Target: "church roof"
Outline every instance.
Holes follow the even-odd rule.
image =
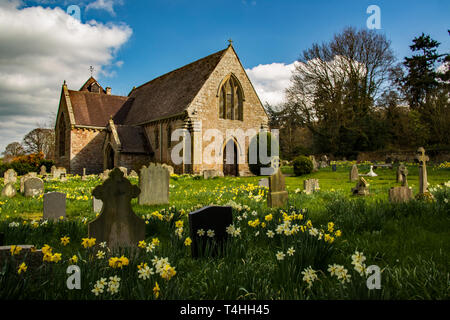
[[[152,152],[146,136],[144,128],[140,126],[115,125],[121,146],[121,153],[146,154],[151,154]]]
[[[87,91],[77,91],[69,90],[69,94],[76,125],[80,125],[100,127],[106,127],[110,118],[116,114],[127,101],[128,97],[117,96],[100,93],[94,93]]]
[[[134,101],[118,114],[114,119],[116,123],[132,125],[142,124],[154,120],[179,114],[186,110],[189,105],[195,97],[220,61],[224,53],[228,49],[224,49],[180,68],[163,75],[137,88],[133,89],[129,96]]]

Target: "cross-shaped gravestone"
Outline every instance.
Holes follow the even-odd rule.
[[[120,169],[116,168],[110,172],[109,177],[102,185],[98,186],[93,190],[92,195],[96,198],[102,200],[103,206],[100,214],[96,219],[89,223],[88,229],[89,237],[95,238],[98,243],[106,241],[109,247],[128,247],[137,246],[138,242],[145,239],[145,221],[137,216],[133,211],[131,205],[131,200],[139,195],[140,189],[136,186],[131,184],[129,180],[124,178],[124,174]]]
[[[195,258],[207,254],[216,255],[220,253],[228,236],[226,228],[232,224],[232,207],[214,206],[208,206],[193,212],[189,213],[190,237],[192,241],[191,249],[192,257]],[[213,231],[213,235],[211,232],[207,231]]]
[[[285,188],[285,179],[281,169],[277,168],[275,173],[269,177],[269,191],[268,195],[267,200],[268,207],[283,207],[286,203],[288,199],[288,193]]]
[[[429,157],[425,155],[425,150],[423,147],[419,147],[417,151],[416,156],[416,160],[419,164],[419,193],[422,194],[426,192],[427,192],[428,186],[427,177],[426,162],[429,161]]]
[[[58,192],[50,192],[45,194],[44,193],[43,210],[43,218],[45,219],[56,220],[62,218],[60,217],[66,218],[66,194]]]

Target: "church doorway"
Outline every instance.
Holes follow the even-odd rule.
[[[239,175],[238,160],[238,149],[236,143],[233,139],[230,139],[225,146],[223,152],[223,172],[224,176],[237,176]]]
[[[108,169],[110,170],[114,168],[114,163],[115,153],[111,145],[108,145],[106,152],[106,169]]]

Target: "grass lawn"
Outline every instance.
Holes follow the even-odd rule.
[[[46,182],[45,191],[58,191],[67,193],[67,220],[55,223],[42,221],[43,198],[24,198],[21,194],[12,199],[0,199],[0,232],[4,232],[6,244],[33,244],[40,248],[46,244],[62,255],[61,261],[44,263],[41,268],[17,274],[17,267],[22,262],[19,257],[13,257],[0,273],[1,299],[8,299],[36,297],[46,299],[322,299],[449,299],[450,293],[449,264],[450,188],[442,185],[450,180],[450,168],[428,167],[428,181],[435,200],[431,202],[414,200],[405,204],[389,204],[388,189],[396,185],[396,170],[381,168],[375,170],[377,177],[367,177],[371,196],[363,197],[352,196],[350,190],[357,183],[349,181],[349,165],[343,164],[334,172],[328,167],[306,176],[285,178],[290,202],[282,210],[266,208],[267,189],[258,186],[259,177],[219,178],[204,180],[189,176],[172,176],[170,183],[170,206],[138,206],[136,198],[132,202],[134,211],[147,221],[147,233],[146,246],[136,253],[126,251],[118,253],[99,248],[83,248],[80,241],[87,236],[87,222],[95,217],[92,208],[91,190],[102,182],[95,178],[83,182],[79,177],[70,177],[68,182]],[[189,232],[187,213],[197,208],[214,203],[233,206],[234,227],[241,232],[230,238],[226,256],[217,258],[207,257],[195,260],[190,258],[190,248],[185,242]],[[378,265],[381,269],[381,290],[368,290],[365,276],[355,269],[355,258],[351,259],[356,251],[363,252],[365,259],[360,265]],[[70,291],[65,287],[66,275],[65,270],[72,261],[68,261],[73,255],[77,255],[82,274],[82,290]],[[118,275],[122,280],[118,293],[105,292],[96,296],[92,291],[98,279]],[[303,179],[318,178],[321,190],[313,195],[303,194]],[[408,182],[414,193],[418,192],[418,167],[409,163]],[[162,272],[155,257],[168,257],[169,267],[175,267],[176,275],[169,276]],[[108,264],[108,258],[123,255],[129,258],[129,266],[114,268]],[[139,278],[138,267],[140,263],[147,263],[155,273],[145,280]],[[338,275],[329,273],[329,265],[340,264],[346,271]],[[65,246],[61,244],[60,237],[70,236],[70,243]],[[359,165],[359,173],[369,172],[369,165]],[[97,249],[105,252],[105,258],[99,259],[96,255]],[[157,281],[160,289],[158,297],[153,292]],[[282,172],[290,173],[293,168],[285,167]],[[132,183],[138,184],[138,179],[131,179]],[[47,281],[50,276],[57,280]]]

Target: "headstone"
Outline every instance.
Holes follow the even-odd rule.
[[[16,194],[17,192],[13,183],[9,182],[3,188],[1,192],[1,196],[4,197],[13,198]]]
[[[402,170],[404,170],[405,166],[406,165],[402,164],[397,167],[396,180],[397,183],[402,183]]]
[[[25,197],[32,197],[42,195],[44,192],[44,183],[42,179],[38,178],[28,178],[24,183],[24,191]]]
[[[258,185],[263,187],[267,187],[268,189],[269,185],[269,179],[267,178],[263,178],[259,180]]]
[[[100,213],[102,209],[103,205],[103,204],[102,200],[98,199],[94,197],[93,198],[93,211],[96,213]]]
[[[67,180],[67,178],[66,173],[61,173],[60,176],[60,182],[66,182]]]
[[[20,192],[23,193],[26,191],[24,189],[25,181],[30,178],[34,178],[37,177],[37,173],[35,172],[30,172],[20,178]]]
[[[60,167],[52,166],[51,169],[51,174],[53,179],[61,179],[61,175],[63,174],[67,174],[67,172],[65,168],[64,167]]]
[[[215,255],[219,253],[228,236],[226,228],[232,224],[232,207],[216,206],[209,206],[190,213],[189,214],[190,237],[192,241],[191,249],[192,257],[196,258],[203,255],[205,253],[207,246],[210,248],[212,254]],[[210,238],[207,234],[208,230],[214,230],[214,236]],[[201,237],[198,232],[198,231],[203,229],[204,233]]]
[[[116,168],[111,171],[108,179],[102,185],[98,186],[93,190],[92,195],[96,198],[102,200],[104,205],[99,216],[88,224],[88,231],[89,237],[95,238],[98,243],[106,241],[109,247],[113,248],[118,247],[132,247],[137,246],[138,242],[145,239],[145,221],[137,216],[133,211],[131,205],[131,200],[139,195],[140,189],[136,186],[131,184],[129,180],[125,178],[123,173],[120,169]]]
[[[399,187],[394,187],[389,190],[389,201],[395,203],[407,202],[408,201],[412,199],[413,199],[413,194],[412,189],[406,186],[403,186]]]
[[[140,171],[139,184],[141,191],[139,198],[139,204],[142,205],[169,204],[169,178],[170,180],[169,172],[166,168],[158,164],[151,163],[148,167],[143,166]]]
[[[369,185],[367,181],[362,177],[360,177],[359,180],[356,185],[355,188],[352,188],[352,192],[354,195],[358,195],[363,196],[369,195]]]
[[[83,168],[83,173],[81,179],[82,181],[86,181],[87,180],[86,169],[87,168]]]
[[[309,158],[311,159],[313,166],[313,170],[314,172],[318,171],[319,165],[316,160],[314,156],[312,154]]]
[[[350,174],[350,181],[357,181],[359,178],[358,169],[356,164],[354,164],[351,169]]]
[[[112,171],[108,169],[103,172],[104,173],[99,174],[99,176],[102,180],[103,181],[104,181],[109,178],[109,173]]]
[[[5,185],[9,183],[16,183],[17,181],[17,174],[14,169],[8,169],[4,174],[4,183]]]
[[[319,180],[317,179],[308,179],[303,181],[304,190],[306,194],[311,194],[319,190],[320,190],[319,184]]]
[[[400,178],[401,176],[400,180],[402,184],[403,187],[408,187],[408,183],[407,179],[408,171],[406,167],[404,165],[402,169],[401,167],[400,174]]]
[[[51,192],[44,194],[43,209],[43,218],[51,220],[57,220],[61,217],[66,218],[66,194],[58,192]]]
[[[46,176],[47,174],[46,167],[47,166],[43,165],[40,167],[40,175],[42,176]]]
[[[268,203],[268,207],[274,207],[272,208],[283,207],[287,203],[288,197],[288,193],[285,188],[285,179],[280,169],[278,169],[275,174],[271,175],[269,178],[269,191],[267,199]]]
[[[203,177],[204,179],[208,179],[213,178],[218,176],[218,172],[215,170],[204,170],[203,173]]]
[[[425,155],[425,150],[423,147],[419,147],[417,151],[415,160],[419,163],[419,194],[422,194],[428,191],[427,173],[426,162],[429,161],[429,157]]]
[[[171,166],[166,164],[162,164],[162,166],[168,169],[169,173],[169,175],[175,174],[174,173],[174,168]]]

